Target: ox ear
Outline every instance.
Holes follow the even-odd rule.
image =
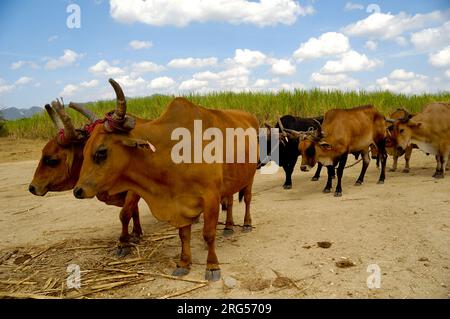
[[[418,128],[422,126],[422,122],[418,122],[410,121],[407,123],[407,127],[408,126],[412,128]]]
[[[324,141],[322,141],[318,143],[319,146],[324,149],[328,150],[332,149],[332,145]]]
[[[122,140],[122,144],[126,146],[134,148],[138,148],[146,150],[150,150],[153,152],[157,151],[156,150],[155,146],[148,141],[139,139],[126,138]]]

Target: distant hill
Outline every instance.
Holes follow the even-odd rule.
[[[35,106],[32,107],[27,109],[21,109],[13,107],[7,108],[0,108],[0,112],[3,116],[4,119],[9,120],[13,120],[23,118],[31,117],[33,114],[38,113],[43,111],[43,108]]]

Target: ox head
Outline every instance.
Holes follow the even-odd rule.
[[[398,152],[403,152],[411,143],[412,136],[414,131],[419,129],[422,127],[422,123],[414,120],[412,114],[410,114],[405,118],[395,121],[393,128],[391,132],[391,136],[395,143]]]
[[[386,141],[386,147],[396,149],[397,146],[395,138],[393,137],[393,133],[396,121],[406,121],[410,116],[411,115],[406,109],[402,108],[398,108],[398,109],[391,113],[388,118],[384,119],[386,120],[386,130],[387,134]],[[402,152],[400,150],[396,150],[400,152],[401,153],[397,155],[402,155]]]
[[[131,132],[135,126],[135,120],[133,117],[126,115],[126,103],[125,96],[119,84],[112,79],[109,80],[116,94],[116,106],[115,110],[106,114],[103,125],[97,125],[92,132],[85,146],[83,153],[84,158],[79,179],[74,189],[74,196],[78,198],[91,198],[101,192],[106,192],[111,191],[115,193],[113,189],[118,184],[116,183],[123,172],[128,169],[131,159],[138,155],[133,152],[142,149],[152,149],[154,152],[154,147],[147,141],[131,138]]]
[[[81,168],[83,147],[87,137],[85,130],[79,130],[75,129],[69,116],[60,102],[57,100],[52,102],[52,105],[46,104],[45,109],[59,132],[47,142],[42,151],[42,155],[32,181],[29,186],[29,190],[33,195],[43,196],[49,191],[63,191],[71,189],[75,186]],[[85,109],[82,105],[70,103],[69,107],[72,107],[87,117],[93,122],[97,119],[90,111]]]

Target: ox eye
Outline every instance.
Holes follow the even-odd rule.
[[[401,134],[402,133],[404,132],[404,129],[401,129],[399,130]]]
[[[93,157],[93,161],[98,164],[99,164],[104,161],[107,157],[107,149],[103,148],[102,149],[98,149],[95,153]]]
[[[56,159],[48,157],[44,157],[43,161],[46,166],[55,167],[59,164],[60,160],[58,159]]]
[[[394,128],[393,126],[389,126],[388,129],[388,130],[392,132]]]

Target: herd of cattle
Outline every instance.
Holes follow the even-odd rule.
[[[252,197],[252,185],[256,169],[266,164],[271,155],[257,163],[174,163],[171,159],[171,150],[176,142],[170,136],[176,127],[185,127],[192,132],[194,120],[202,120],[204,128],[216,128],[225,133],[226,128],[259,129],[260,124],[255,116],[244,111],[230,110],[214,110],[195,105],[184,98],[175,98],[159,118],[152,120],[139,119],[127,113],[125,96],[118,83],[109,79],[117,98],[116,109],[100,119],[82,104],[70,103],[69,106],[82,114],[89,120],[89,124],[79,129],[75,128],[63,105],[57,100],[44,107],[59,131],[45,146],[29,190],[34,195],[43,196],[49,191],[64,191],[72,189],[76,198],[91,198],[95,196],[106,204],[122,207],[120,214],[122,229],[117,253],[122,256],[128,253],[131,242],[137,242],[142,235],[138,205],[139,199],[143,198],[156,218],[169,222],[178,229],[182,245],[180,259],[172,275],[181,276],[188,274],[192,261],[190,245],[192,223],[203,213],[203,236],[208,246],[206,273],[205,278],[214,281],[220,279],[220,269],[215,250],[216,229],[218,222],[220,207],[227,212],[224,235],[233,233],[233,218],[232,214],[233,194],[239,193],[239,201],[245,200],[244,230],[251,230],[250,204]],[[287,115],[278,119],[275,127],[279,129],[279,165],[284,169],[286,176],[283,188],[288,189],[292,188],[291,176],[299,156],[301,156],[301,171],[307,171],[319,164],[313,180],[318,180],[323,166],[327,168],[327,180],[324,192],[331,193],[333,178],[338,175],[334,196],[342,196],[342,177],[349,153],[362,159],[362,169],[355,185],[362,185],[371,157],[377,159],[377,165],[381,164],[379,183],[384,183],[387,158],[388,154],[394,157],[392,171],[396,170],[398,157],[404,154],[406,161],[404,172],[408,172],[412,148],[418,148],[429,154],[435,155],[437,164],[433,177],[443,179],[450,154],[450,103],[430,103],[419,114],[411,114],[401,108],[386,118],[371,105],[360,106],[350,109],[333,109],[316,118],[301,118]],[[133,231],[129,234],[128,225],[133,218]],[[245,145],[246,158],[249,158],[249,145]]]

